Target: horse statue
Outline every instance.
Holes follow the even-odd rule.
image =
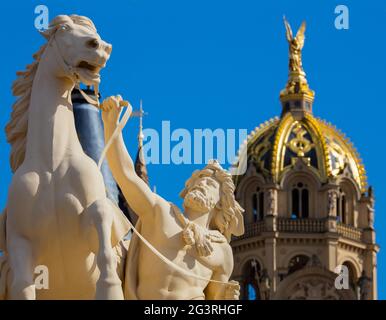
[[[4,214],[0,215],[0,247],[5,253],[0,260],[0,296],[8,299],[123,299],[122,284],[117,268],[119,258],[114,249],[120,246],[129,230],[129,222],[120,210],[107,198],[103,178],[95,162],[84,153],[76,133],[71,98],[72,89],[81,82],[97,88],[100,81],[100,70],[105,66],[113,47],[101,39],[92,21],[85,17],[74,15],[59,15],[51,23],[49,29],[42,33],[48,42],[33,56],[35,60],[25,71],[17,73],[18,78],[13,85],[13,95],[19,97],[14,104],[10,120],[6,127],[7,140],[11,145],[10,165],[14,174],[9,189],[7,204]],[[49,273],[48,288],[38,288],[35,282],[37,266],[44,266]]]

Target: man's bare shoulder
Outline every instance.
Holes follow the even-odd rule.
[[[226,243],[222,245],[223,254],[224,260],[222,264],[222,267],[225,275],[230,276],[232,273],[234,264],[232,247],[230,245],[227,241]]]
[[[211,268],[213,272],[214,275],[219,276],[223,276],[228,277],[232,274],[234,262],[233,261],[233,257],[232,250],[231,246],[227,243],[221,243],[216,246],[216,249],[217,253],[214,253],[216,259],[212,260],[212,264]]]
[[[162,197],[154,193],[153,192],[153,197],[154,201],[152,207],[148,210],[152,212],[145,212],[147,213],[140,217],[144,221],[154,221],[154,219],[158,216],[165,215],[169,214],[170,210],[171,207],[169,202],[167,201]]]
[[[164,217],[166,222],[170,219],[177,220],[181,227],[185,226],[186,222],[184,216],[179,208],[174,204],[168,201],[162,197],[158,195],[155,194],[156,199],[155,202],[153,209],[154,214],[160,217]]]
[[[225,258],[229,258],[230,257],[233,261],[233,251],[231,245],[227,242],[229,241],[224,241],[226,242],[222,243],[221,247],[223,251],[224,255]]]
[[[155,193],[154,194],[155,201],[154,208],[157,210],[170,210],[171,206],[171,204],[165,199],[159,195]]]

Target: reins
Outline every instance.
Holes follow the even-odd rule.
[[[166,257],[161,253],[145,238],[141,234],[132,224],[129,220],[128,220],[130,228],[151,251],[162,261],[170,267],[180,273],[192,278],[203,281],[226,285],[233,285],[229,283],[217,280],[209,279],[202,277],[184,269]],[[54,34],[50,44],[54,49],[57,61],[63,69],[68,71],[68,73],[75,84],[75,86],[80,92],[87,102],[99,108],[100,104],[98,97],[99,93],[99,88],[98,84],[94,85],[94,89],[96,100],[93,99],[87,95],[84,91],[80,89],[80,80],[73,67],[68,64],[64,59],[57,44]],[[100,169],[107,152],[113,142],[126,125],[128,120],[130,117],[132,109],[130,103],[130,108],[127,108],[123,116],[105,146],[98,162],[98,169]],[[178,219],[182,222],[186,223],[185,219]]]

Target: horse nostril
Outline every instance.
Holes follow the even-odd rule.
[[[86,46],[92,49],[96,49],[99,48],[99,44],[100,45],[98,40],[96,39],[90,39],[92,40],[88,40],[86,43]]]

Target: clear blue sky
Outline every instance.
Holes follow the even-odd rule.
[[[105,96],[120,93],[137,106],[141,97],[149,114],[144,123],[145,127],[160,129],[162,120],[170,120],[172,129],[185,128],[192,131],[196,128],[246,128],[250,131],[265,120],[280,114],[281,109],[278,96],[287,79],[288,50],[282,19],[284,13],[296,30],[304,18],[307,22],[306,42],[303,54],[303,63],[311,88],[316,91],[314,114],[331,122],[351,138],[364,160],[370,184],[374,186],[376,197],[376,219],[377,241],[383,248],[386,243],[386,228],[385,151],[385,124],[386,110],[384,101],[386,65],[386,3],[382,1],[344,1],[350,11],[350,30],[337,30],[334,25],[336,1],[241,1],[213,0],[177,1],[135,0],[119,1],[115,0],[101,1],[47,0],[42,1],[2,1],[1,6],[1,42],[0,98],[2,109],[0,116],[0,127],[3,128],[8,120],[13,99],[10,88],[16,72],[32,61],[32,55],[44,41],[34,27],[34,7],[39,4],[47,4],[51,15],[77,13],[92,18],[103,38],[113,44],[113,53],[102,75],[101,91]],[[171,200],[180,203],[177,196],[185,180],[196,167],[192,165],[150,165],[148,168],[152,185],[156,185],[158,193]],[[5,206],[8,185],[11,179],[8,161],[9,149],[2,129],[0,135],[0,166],[1,170],[0,207]],[[381,248],[378,263],[379,298],[386,298],[386,252]],[[125,130],[125,138],[132,153],[136,151],[137,120],[132,120]]]

